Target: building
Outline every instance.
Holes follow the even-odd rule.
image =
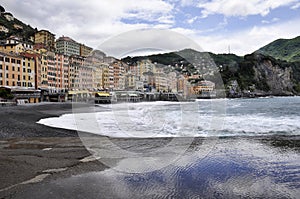
[[[15,55],[3,53],[0,53],[0,86],[22,86],[23,76],[22,71],[22,57]]]
[[[19,39],[18,37],[12,36],[7,39],[1,42],[0,47],[0,51],[6,53],[10,53],[19,54],[27,50],[33,50],[33,46],[32,44],[28,42],[24,42]]]
[[[85,44],[80,44],[80,56],[82,56],[86,57],[90,55],[93,49],[90,47],[83,45]]]
[[[110,80],[109,76],[110,76],[109,70],[109,66],[108,64],[104,64],[103,66],[102,64],[102,85],[103,89],[108,90],[110,86]]]
[[[7,21],[13,21],[14,19],[13,15],[10,13],[7,12],[1,15],[5,17]]]
[[[23,78],[20,79],[22,79],[22,83],[21,85],[22,87],[33,88],[33,89],[36,88],[36,73],[35,73],[37,61],[37,55],[35,54],[25,53],[25,52],[21,54],[22,58],[22,74]]]
[[[80,44],[75,41],[72,39],[68,37],[63,36],[56,40],[56,52],[60,54],[63,54],[69,56],[76,55],[80,56]]]
[[[18,30],[22,30],[23,28],[23,26],[16,24],[14,24],[13,27]]]
[[[114,84],[113,88],[116,90],[124,90],[125,88],[125,81],[124,77],[125,71],[125,63],[124,63],[120,61],[117,61],[112,64],[113,68],[113,78]]]
[[[9,29],[2,25],[0,25],[0,32],[8,33],[9,31]]]
[[[41,30],[36,33],[35,34],[34,39],[34,43],[37,44],[43,44],[47,50],[54,51],[55,49],[55,35],[47,30]]]
[[[86,65],[84,65],[80,67],[78,72],[79,86],[79,90],[85,90],[92,91],[93,89],[93,67]]]
[[[79,68],[83,66],[84,64],[85,59],[82,57],[77,55],[73,55],[69,57],[69,68],[68,72],[69,80],[69,90],[78,90],[80,87],[79,70]]]
[[[215,90],[215,83],[210,81],[203,80],[203,81],[198,82],[196,86],[195,84],[191,89],[192,89],[191,92],[192,94],[197,95],[205,96],[205,95],[209,96],[209,94],[212,94]]]
[[[167,92],[168,90],[168,79],[166,75],[167,74],[161,73],[156,73],[154,74],[155,80],[155,87],[158,92]]]
[[[136,88],[136,76],[133,74],[129,73],[125,75],[125,89],[128,90],[135,90]]]
[[[144,74],[142,73],[149,72],[155,73],[156,71],[155,63],[154,65],[150,60],[146,59],[146,60],[139,61],[137,64],[137,75],[140,77]]]
[[[177,92],[177,74],[175,72],[171,72],[167,74],[168,80],[168,84],[167,82],[168,86],[168,92],[178,93]]]
[[[41,97],[41,93],[40,90],[38,90],[30,88],[15,87],[5,86],[0,86],[0,90],[5,90],[8,94],[12,96],[13,98],[12,100],[16,101],[18,104],[31,103],[36,103],[40,102]]]
[[[26,54],[22,56],[3,53],[0,53],[0,85],[3,86],[19,87],[34,88],[35,86],[35,58]]]
[[[48,85],[49,90],[50,88],[50,93],[58,93],[63,92],[69,88],[69,57],[65,55],[60,54],[56,54],[52,52],[49,52],[47,56],[47,69],[48,75],[47,73]]]
[[[37,88],[47,89],[48,87],[48,61],[47,56],[48,58],[48,52],[42,52],[39,57],[39,61],[38,61],[36,73],[37,73]]]

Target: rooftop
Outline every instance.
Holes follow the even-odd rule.
[[[63,36],[61,37],[60,37],[56,40],[59,41],[67,41],[77,43],[76,41],[70,38],[70,37]]]

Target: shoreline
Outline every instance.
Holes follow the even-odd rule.
[[[72,186],[66,186],[63,184],[58,188],[56,184],[71,179],[83,178],[83,182],[93,182],[97,184],[96,188],[91,191],[87,185],[82,184],[81,190],[83,195],[87,197],[92,196],[96,193],[108,198],[112,195],[117,194],[118,190],[107,190],[108,186],[105,181],[98,179],[93,179],[94,174],[100,175],[105,171],[113,171],[109,167],[98,161],[93,158],[82,142],[76,131],[50,127],[36,123],[39,119],[53,117],[58,117],[64,114],[72,113],[72,103],[45,103],[41,104],[28,104],[20,106],[8,107],[1,108],[0,117],[3,118],[0,122],[1,127],[0,132],[0,198],[41,198],[44,190],[53,191],[54,195],[58,196],[62,193],[69,193],[72,198],[77,196],[73,190],[73,186],[77,186],[77,181],[71,183]],[[194,153],[201,149],[204,140],[208,143],[214,144],[207,155],[205,157],[205,161],[219,157],[223,152],[224,160],[229,157],[226,151],[231,151],[256,150],[256,148],[250,148],[257,145],[267,149],[266,153],[271,149],[277,153],[282,154],[294,154],[299,155],[300,151],[300,136],[294,135],[274,135],[270,136],[242,136],[228,137],[208,138],[195,137],[186,152]],[[124,149],[136,152],[147,152],[157,148],[162,147],[169,143],[174,138],[109,138],[104,136],[87,134],[87,137],[107,138],[114,144]],[[222,164],[219,164],[220,170],[228,172],[233,176],[236,174],[222,169]],[[274,161],[280,161],[279,157],[274,157]],[[230,147],[236,142],[236,149]],[[233,151],[233,157],[240,158],[235,155]],[[180,140],[186,138],[175,138]],[[45,198],[53,197],[50,195]]]

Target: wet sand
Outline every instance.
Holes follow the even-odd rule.
[[[255,197],[272,198],[276,197],[287,198],[296,198],[300,185],[300,136],[247,137],[219,138],[215,140],[208,140],[206,144],[212,144],[210,150],[202,156],[201,151],[203,144],[203,139],[195,139],[186,152],[178,161],[156,171],[150,171],[145,173],[133,174],[110,168],[99,161],[95,160],[83,144],[75,131],[51,128],[36,123],[39,119],[59,116],[63,114],[72,112],[72,104],[42,104],[11,107],[0,108],[1,121],[0,140],[0,198],[208,198],[232,198]],[[171,139],[110,139],[110,141],[123,149],[141,154],[166,145]],[[117,159],[113,166],[126,163],[126,158],[122,159]],[[144,157],[137,157],[137,161],[142,161]],[[164,153],[155,155],[164,157]],[[101,140],[102,136],[96,136]]]

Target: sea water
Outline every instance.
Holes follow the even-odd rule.
[[[184,137],[188,136],[197,137],[222,136],[254,136],[287,135],[300,135],[300,97],[276,97],[272,98],[242,99],[226,99],[198,100],[195,102],[154,102],[128,103],[104,105],[96,105],[92,112],[88,107],[86,112],[76,112],[76,106],[73,114],[67,114],[57,118],[46,118],[39,121],[38,123],[54,127],[76,130],[113,137],[141,137],[145,138],[162,137]],[[86,125],[93,123],[95,125]]]
[[[92,137],[93,142],[83,142],[95,157],[102,163],[106,164],[110,168],[103,171],[86,173],[64,178],[59,178],[36,185],[32,185],[26,192],[22,192],[21,198],[25,196],[32,197],[32,193],[38,198],[70,198],[79,195],[83,198],[204,198],[300,198],[300,97],[275,97],[273,98],[199,100],[195,102],[152,102],[99,105],[79,109],[74,105],[74,114],[64,115],[60,117],[42,119],[39,123],[55,127],[73,129],[84,132],[89,132],[93,135],[105,135],[110,137],[97,136],[100,139]]]

